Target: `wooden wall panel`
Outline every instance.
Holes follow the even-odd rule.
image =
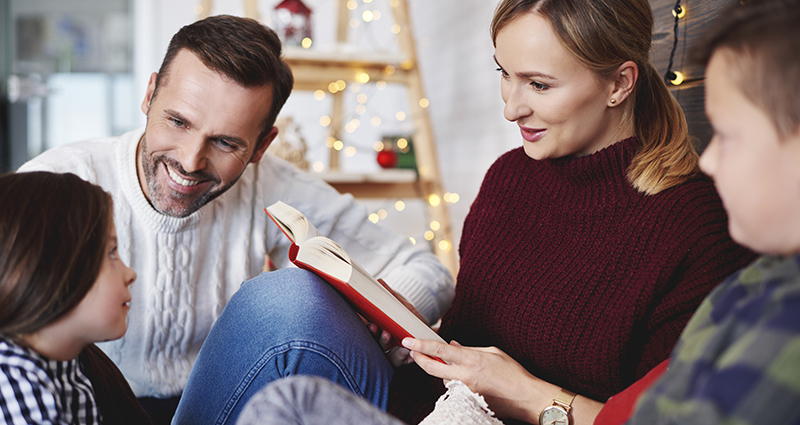
[[[692,45],[696,42],[712,20],[726,7],[737,0],[681,0],[681,6],[686,8],[686,15],[678,21],[678,42],[674,57],[672,70],[682,72],[686,80],[682,85],[670,87],[671,91],[683,108],[688,121],[690,134],[697,138],[697,148],[701,153],[710,140],[712,132],[703,110],[704,98],[703,76],[704,68],[690,64],[688,56]],[[650,0],[654,16],[653,44],[651,50],[651,61],[662,76],[666,73],[674,38],[673,34],[674,18],[672,11],[675,7],[677,0]]]

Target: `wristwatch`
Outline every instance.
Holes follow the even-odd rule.
[[[570,413],[571,409],[571,405],[576,395],[576,393],[570,391],[562,388],[557,398],[553,400],[553,403],[542,411],[539,416],[539,425],[572,425],[573,423]]]

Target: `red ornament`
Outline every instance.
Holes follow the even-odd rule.
[[[311,38],[311,10],[300,0],[284,0],[275,7],[273,14],[274,16],[274,28],[280,37],[284,44],[300,46],[304,38]]]
[[[397,153],[391,150],[382,150],[377,153],[377,161],[379,165],[383,168],[392,168],[397,165],[398,157]]]

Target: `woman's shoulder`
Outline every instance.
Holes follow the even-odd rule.
[[[714,210],[722,210],[722,203],[711,178],[703,174],[699,174],[690,178],[686,181],[677,185],[664,190],[654,195],[647,196],[654,202],[660,203],[664,205],[671,205],[676,208],[683,208],[692,207],[689,211]]]

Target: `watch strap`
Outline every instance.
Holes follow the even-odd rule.
[[[570,391],[562,388],[559,393],[557,397],[554,399],[553,404],[559,405],[565,409],[569,414],[571,409],[571,405],[574,400],[576,393]]]

